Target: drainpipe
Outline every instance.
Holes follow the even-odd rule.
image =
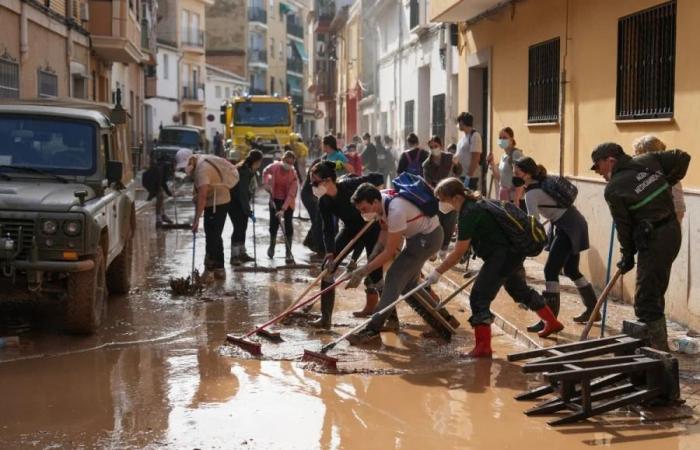
[[[564,176],[565,138],[565,126],[566,94],[567,74],[566,65],[568,53],[568,45],[569,35],[568,31],[569,17],[569,0],[567,0],[566,3],[565,16],[564,51],[562,61],[562,70],[560,76],[560,103],[559,107],[560,125],[560,138],[559,143],[560,147],[559,152],[559,172],[560,176]]]
[[[446,97],[444,115],[445,133],[444,138],[446,147],[448,140],[453,140],[453,133],[454,127],[449,127],[449,125],[453,119],[451,114],[453,99],[457,96],[452,93],[452,87],[451,83],[452,75],[452,66],[453,62],[452,57],[453,50],[451,40],[450,26],[448,23],[447,28],[442,28],[442,40],[441,45],[444,45],[445,51],[445,83],[445,99]]]
[[[20,59],[22,63],[24,63],[29,50],[28,33],[28,26],[27,3],[23,2],[21,4],[20,31]]]
[[[403,16],[404,12],[403,7],[403,2],[399,0],[397,2],[399,9],[399,15],[398,13],[399,21],[399,40],[397,49],[394,57],[395,65],[395,73],[396,71],[396,66],[398,63],[398,85],[395,81],[395,91],[394,89],[395,100],[394,105],[396,109],[396,117],[397,129],[400,125],[401,109],[401,96],[397,96],[397,92],[401,93],[402,71],[402,65],[403,35]],[[398,129],[395,132],[397,137],[395,141],[396,143],[403,142],[401,134]],[[398,147],[398,154],[403,150]]]

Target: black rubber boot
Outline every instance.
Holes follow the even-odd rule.
[[[321,316],[319,319],[309,322],[309,325],[315,328],[330,330],[332,325],[332,314],[334,309],[335,295],[335,290],[326,293],[321,296]],[[328,281],[322,280],[321,285],[321,290],[326,289],[334,283]]]
[[[560,293],[543,292],[542,295],[544,298],[545,303],[553,312],[555,317],[558,317],[559,312],[560,308]],[[544,322],[542,321],[537,322],[537,323],[527,327],[527,331],[533,333],[542,331],[544,328]]]
[[[667,352],[671,352],[668,345],[667,328],[665,317],[655,321],[646,323],[649,333],[650,346],[657,350]]]
[[[597,299],[593,286],[589,284],[578,289],[579,293],[582,299],[582,301],[585,307],[585,311],[578,316],[573,318],[574,323],[587,323],[596,305]],[[602,320],[599,312],[594,319],[594,323],[595,322]]]
[[[268,258],[272,259],[274,257],[276,242],[276,237],[272,236],[271,235],[269,245],[267,251]]]
[[[293,255],[292,256],[291,241],[292,237],[288,235],[285,245],[285,260],[286,264],[294,264],[295,262]]]

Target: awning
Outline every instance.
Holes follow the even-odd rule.
[[[308,57],[304,47],[304,44],[295,40],[293,40],[294,48],[295,48],[298,55],[304,62],[308,62]]]

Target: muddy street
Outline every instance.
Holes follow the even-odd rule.
[[[167,279],[189,273],[192,241],[189,231],[154,231],[152,212],[147,209],[139,217],[133,288],[128,296],[111,297],[106,323],[96,335],[84,338],[67,335],[61,329],[56,305],[3,305],[4,324],[23,324],[29,330],[20,334],[20,347],[0,349],[0,449],[37,448],[309,449],[548,448],[590,448],[596,446],[637,449],[691,449],[700,446],[698,421],[643,422],[638,416],[619,412],[580,424],[554,429],[546,425],[547,418],[527,418],[522,412],[532,404],[515,402],[512,397],[534,382],[520,373],[520,366],[504,360],[508,353],[524,349],[509,337],[495,330],[493,360],[474,360],[464,356],[472,344],[473,334],[466,326],[466,297],[460,296],[448,308],[463,324],[451,344],[419,336],[426,329],[421,319],[404,305],[398,309],[403,324],[399,333],[382,333],[382,345],[357,349],[342,343],[330,353],[339,358],[339,373],[332,374],[298,361],[305,348],[315,350],[359,323],[350,313],[363,305],[363,290],[339,291],[334,327],[330,332],[314,332],[297,320],[277,327],[285,341],[278,344],[263,342],[263,358],[255,359],[225,342],[227,332],[240,335],[285,309],[316,275],[318,270],[240,271],[227,267],[227,281],[213,284],[199,296],[172,297]],[[262,204],[258,204],[257,245],[258,263],[267,267],[284,262],[282,247],[271,262],[264,253],[268,237]],[[308,264],[310,253],[299,244],[303,236],[297,231],[293,250],[297,263]],[[204,251],[204,238],[196,240],[199,262]],[[249,235],[248,250],[252,255],[253,243]],[[228,223],[224,235],[231,235]]]

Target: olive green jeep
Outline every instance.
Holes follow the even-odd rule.
[[[0,300],[29,300],[37,298],[64,298],[66,306],[66,329],[76,333],[93,333],[100,326],[105,312],[108,293],[126,293],[130,290],[135,222],[135,191],[130,153],[126,145],[126,113],[123,108],[76,100],[41,100],[0,100],[0,293]]]

